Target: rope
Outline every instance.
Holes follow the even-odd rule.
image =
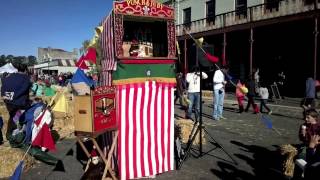
[[[205,55],[206,53],[206,52],[197,41],[189,32],[185,31],[185,29],[182,30],[186,33],[186,34],[190,36],[190,37],[202,51]],[[215,63],[214,62],[215,67],[221,71],[226,77],[227,75],[227,73],[224,73],[219,66]],[[235,87],[237,87],[235,83],[230,80],[228,81]]]

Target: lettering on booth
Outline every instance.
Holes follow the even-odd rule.
[[[135,5],[143,6],[147,6],[149,7],[162,9],[163,7],[164,6],[160,3],[154,0],[126,0],[127,4],[130,6],[137,6]]]

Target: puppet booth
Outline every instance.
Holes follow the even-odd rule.
[[[102,58],[101,62],[102,68],[100,75],[100,86],[82,96],[75,96],[75,131],[80,143],[89,158],[91,153],[81,142],[82,138],[87,138],[93,142],[100,155],[105,154],[102,158],[106,165],[104,171],[103,178],[109,175],[113,178],[130,179],[153,176],[174,169],[174,87],[176,82],[175,75],[175,65],[176,57],[174,15],[174,9],[153,0],[128,0],[114,2],[113,9],[107,17],[103,19],[100,25],[102,30],[97,40],[102,50],[101,54]],[[105,149],[95,140],[100,135],[104,136],[105,144],[110,143]]]

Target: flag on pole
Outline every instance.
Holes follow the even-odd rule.
[[[71,85],[74,91],[79,95],[91,94],[90,93],[90,87],[92,87],[94,83],[92,79],[89,79],[86,75],[83,70],[79,69],[77,69],[77,70],[73,76],[73,78],[71,80]]]
[[[202,37],[198,39],[195,40],[197,41],[195,41],[197,45],[201,48],[202,48],[204,40],[204,38]]]
[[[38,146],[46,148],[52,151],[54,151],[56,150],[54,142],[49,128],[48,124],[50,124],[52,120],[50,111],[46,109],[36,118],[32,132],[32,143],[30,143],[34,146]]]
[[[49,149],[47,150],[55,151],[56,149],[55,144],[50,131],[49,126],[45,123],[44,123],[34,140],[32,141],[32,145],[35,146],[43,147]]]
[[[10,178],[10,180],[20,180],[21,174],[22,174],[24,161],[22,159],[17,166],[14,172]]]
[[[64,93],[60,93],[62,94],[59,96],[57,101],[54,106],[52,110],[58,112],[68,113],[67,112],[67,101],[65,97]]]
[[[84,55],[83,57],[82,55],[76,63],[76,66],[81,69],[89,69],[87,65],[85,63]]]
[[[96,64],[96,49],[92,47],[91,47],[87,49],[87,53],[83,56],[83,59],[87,61],[91,61],[92,63]]]
[[[213,63],[217,63],[219,60],[219,58],[208,53],[205,53],[205,56],[209,61]]]

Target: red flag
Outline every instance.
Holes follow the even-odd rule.
[[[51,133],[47,124],[45,122],[39,132],[35,138],[32,142],[33,147],[34,146],[37,146],[44,147],[52,151],[55,151],[56,149]]]
[[[89,69],[87,65],[85,63],[84,55],[83,57],[82,55],[76,63],[76,66],[80,68],[81,69]]]
[[[205,56],[209,61],[213,63],[217,63],[219,60],[219,58],[208,53],[206,53]]]
[[[84,59],[85,60],[93,62],[95,65],[96,63],[96,49],[91,47],[89,48],[88,49],[86,55],[83,57]]]
[[[46,110],[44,110],[40,116],[36,119],[34,124],[37,126],[39,126],[42,120],[42,119],[44,116]]]

